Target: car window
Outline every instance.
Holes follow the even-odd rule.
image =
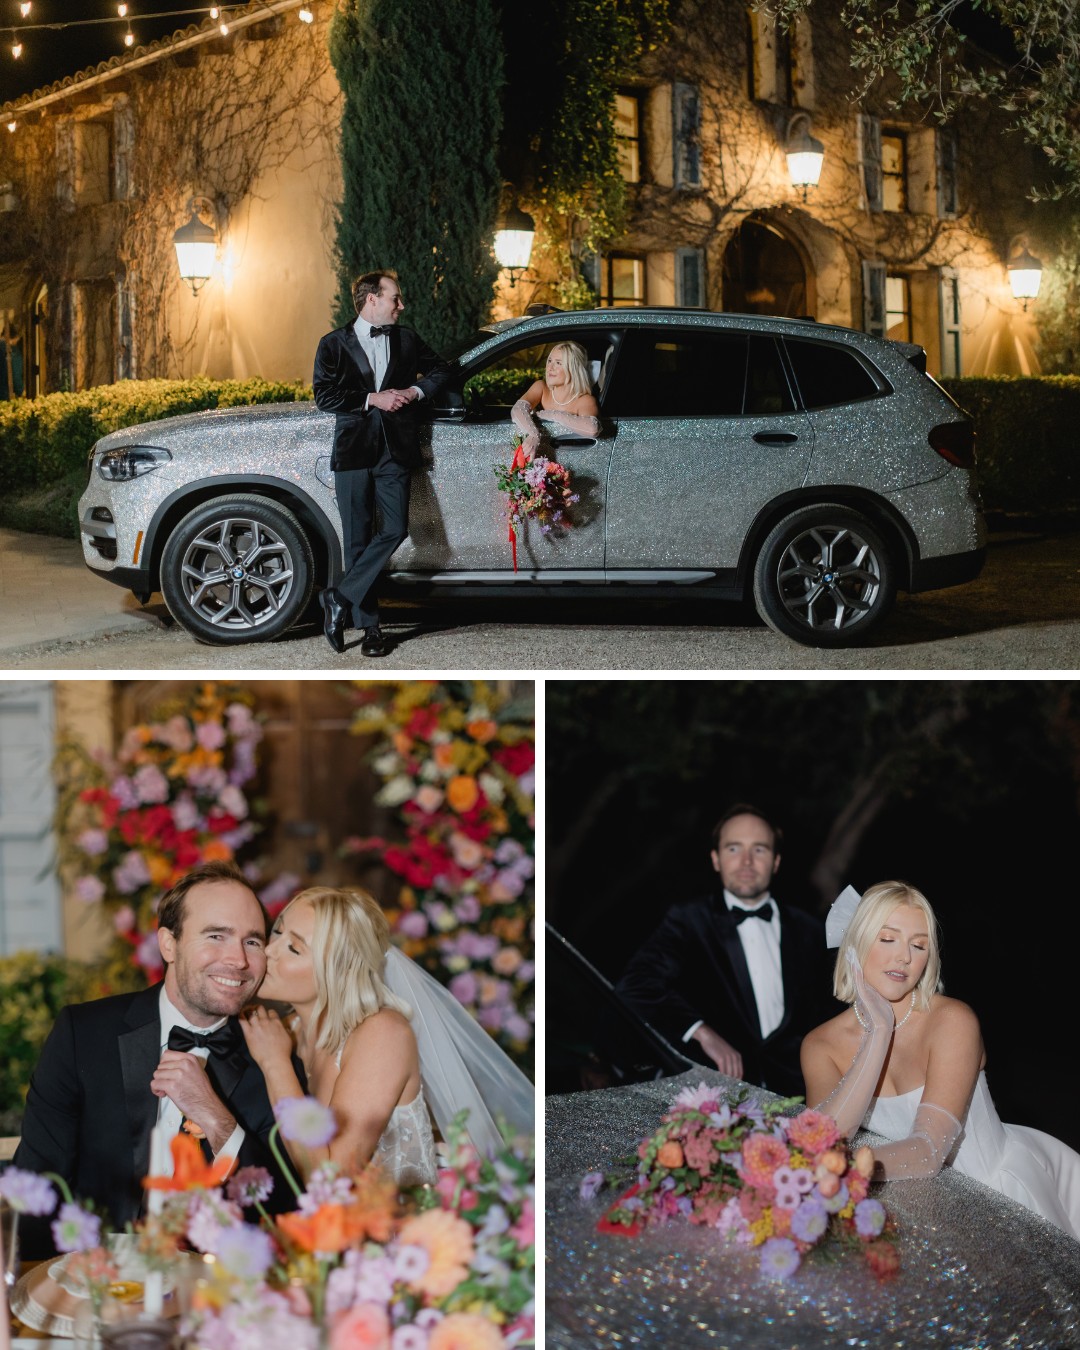
[[[886,392],[852,351],[835,344],[787,338],[785,343],[804,406],[810,410],[873,398]]]
[[[534,381],[543,378],[548,353],[558,341],[570,339],[577,342],[586,349],[594,395],[598,393],[606,374],[607,357],[613,346],[611,336],[605,332],[583,334],[579,332],[564,334],[552,334],[543,343],[523,342],[517,346],[509,344],[490,354],[485,364],[466,379],[463,392],[470,414],[488,419],[508,416],[511,405],[524,394]]]
[[[742,412],[749,344],[746,334],[652,330],[627,334],[626,350],[621,351],[616,380],[607,409],[616,416],[678,417],[683,416],[738,416]]]
[[[794,411],[795,405],[776,342],[773,337],[763,335],[750,337],[750,351],[745,398],[743,411],[745,415],[769,416]]]

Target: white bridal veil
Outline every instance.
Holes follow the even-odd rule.
[[[444,986],[393,946],[386,958],[385,981],[390,991],[413,1008],[412,1026],[418,1042],[420,1070],[425,1096],[440,1132],[445,1137],[451,1120],[464,1109],[469,1109],[465,1129],[480,1154],[490,1156],[504,1146],[498,1119],[504,1119],[516,1135],[534,1134],[534,1088],[531,1082]]]

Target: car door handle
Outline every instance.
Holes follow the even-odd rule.
[[[760,444],[789,444],[795,442],[799,439],[797,433],[787,432],[760,432],[753,435],[754,441]]]
[[[596,438],[568,437],[559,437],[557,438],[552,438],[550,442],[552,446],[563,447],[589,447],[596,444]]]

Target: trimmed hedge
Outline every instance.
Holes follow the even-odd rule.
[[[1080,506],[1080,377],[1069,375],[1034,377],[991,377],[944,379],[939,382],[974,419],[977,435],[976,449],[980,489],[987,509],[1011,512],[1035,512],[1056,511]]]
[[[76,393],[54,393],[33,400],[19,399],[0,402],[0,493],[47,485],[84,466],[90,449],[99,438],[121,428],[175,415],[222,407],[311,399],[311,389],[299,383],[275,382],[259,379],[214,381],[204,377],[181,381],[157,380],[125,381]]]

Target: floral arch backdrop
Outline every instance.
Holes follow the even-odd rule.
[[[385,837],[351,837],[340,842],[341,851],[364,868],[379,862],[394,879],[392,895],[379,894],[399,945],[434,974],[524,1068],[531,1069],[533,1030],[534,725],[531,699],[512,699],[496,686],[477,681],[354,681],[347,692],[355,707],[350,730],[369,741],[369,760],[383,784],[374,800],[393,811],[397,827]],[[150,983],[161,975],[155,915],[162,894],[179,876],[202,861],[236,858],[273,916],[299,888],[299,879],[252,860],[253,844],[263,827],[260,709],[253,691],[206,683],[170,700],[155,717],[128,727],[115,753],[64,747],[59,760],[60,797],[57,824],[61,865],[84,904],[106,908],[115,933],[95,992],[116,992]]]

